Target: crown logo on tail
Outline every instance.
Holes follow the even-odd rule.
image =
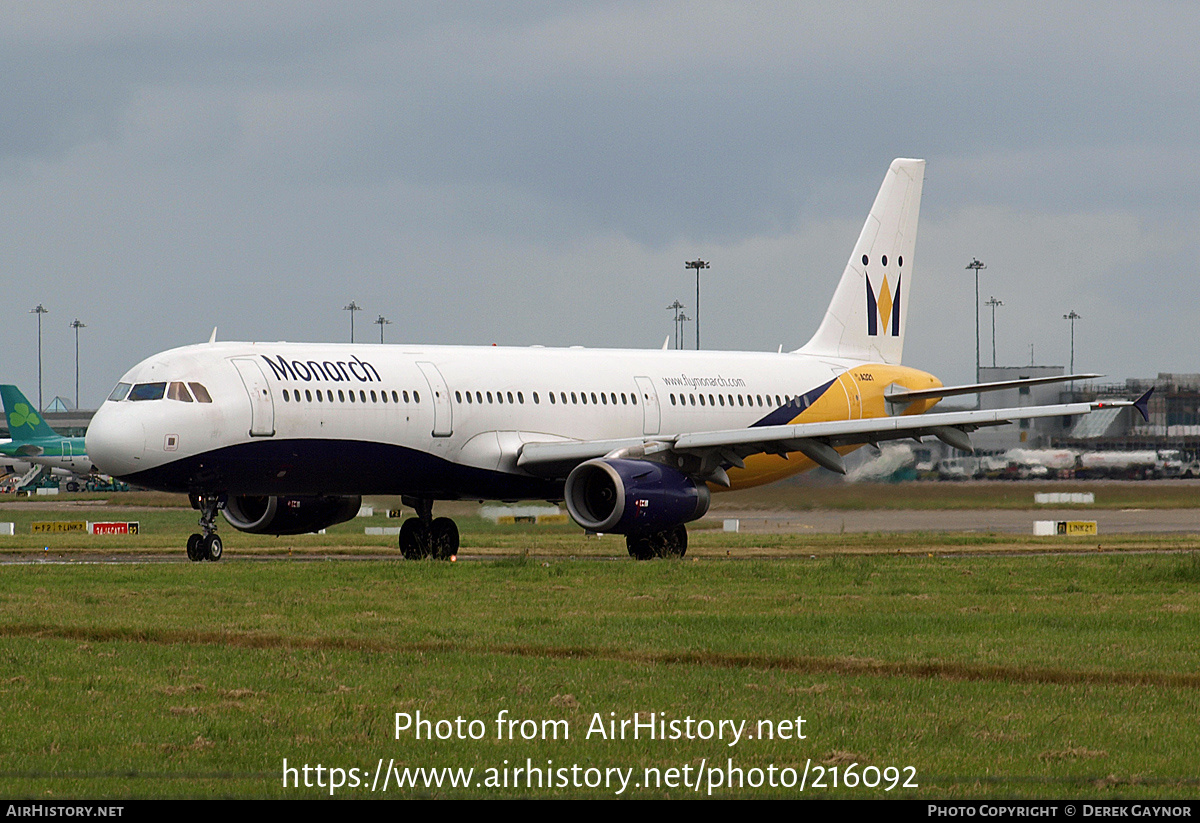
[[[868,274],[866,275],[867,313],[868,336],[877,336],[880,332],[880,325],[884,334],[888,334],[889,324],[892,336],[900,336],[901,276],[898,275],[894,296],[890,289],[886,275],[884,276],[878,298]]]

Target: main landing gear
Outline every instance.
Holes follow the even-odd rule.
[[[626,537],[628,553],[636,560],[647,560],[655,558],[680,558],[685,555],[687,547],[687,533],[686,526],[682,524],[671,529],[646,534],[630,535]]]
[[[193,495],[191,499],[193,507],[202,511],[199,523],[202,533],[193,533],[187,540],[187,557],[194,562],[207,561],[219,561],[223,553],[223,545],[221,539],[217,533],[215,521],[221,499],[213,495]]]
[[[401,502],[416,509],[417,517],[405,520],[401,527],[399,538],[399,546],[402,556],[407,559],[418,559],[429,558],[445,560],[457,555],[459,547],[459,535],[457,527],[452,519],[443,517],[432,518],[432,499],[403,497]]]

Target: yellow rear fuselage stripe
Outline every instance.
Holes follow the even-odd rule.
[[[925,372],[897,365],[873,364],[855,367],[843,373],[818,399],[792,419],[789,424],[838,421],[889,416],[884,393],[890,385],[909,390],[938,388],[943,384],[934,376]],[[792,451],[786,458],[776,455],[758,454],[745,458],[745,469],[732,468],[728,472],[732,490],[748,488],[773,482],[815,467],[815,463],[800,453]],[[900,413],[906,415],[925,413],[939,401],[935,400],[914,401]],[[839,453],[848,454],[861,446],[838,447]],[[709,484],[713,491],[724,491],[725,487]]]

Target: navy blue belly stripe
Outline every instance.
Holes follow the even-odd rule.
[[[421,451],[392,444],[338,440],[305,439],[301,440],[259,440],[223,448],[122,477],[126,482],[163,491],[264,495],[375,494],[428,496],[437,499],[561,499],[564,483],[460,465]]]

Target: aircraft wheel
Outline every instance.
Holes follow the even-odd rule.
[[[194,562],[198,562],[205,559],[205,555],[201,547],[203,539],[202,534],[194,533],[188,537],[187,546],[187,555],[190,561]]]
[[[418,518],[411,518],[404,521],[401,527],[399,538],[399,547],[402,555],[405,559],[416,560],[429,556],[431,552],[429,528]]]
[[[221,539],[218,534],[213,533],[204,537],[201,542],[201,546],[205,559],[215,562],[221,559],[223,552],[223,544]]]
[[[431,553],[434,559],[447,560],[452,556],[457,554],[459,546],[459,533],[455,522],[449,518],[442,517],[433,520],[431,526]]]
[[[655,536],[659,539],[658,546],[658,556],[679,558],[685,556],[688,540],[686,526],[681,524],[673,529],[667,530]]]
[[[652,559],[655,555],[651,537],[644,535],[627,535],[626,539],[628,553],[636,560],[647,560]]]

